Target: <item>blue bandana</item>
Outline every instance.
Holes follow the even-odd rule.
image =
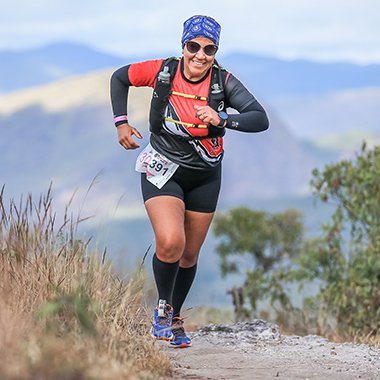
[[[204,37],[208,38],[213,41],[215,45],[219,46],[219,42],[221,27],[219,23],[211,17],[199,15],[195,15],[190,18],[184,22],[184,26],[182,38],[182,46],[184,46],[188,41],[197,37]]]

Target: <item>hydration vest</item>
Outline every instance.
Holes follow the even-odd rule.
[[[180,58],[170,57],[165,60],[156,76],[156,80],[151,103],[149,119],[151,133],[161,134],[163,130],[162,124],[167,120],[176,123],[182,124],[189,128],[208,128],[208,134],[200,137],[196,136],[188,136],[189,139],[199,139],[221,137],[225,134],[225,128],[219,128],[209,124],[194,124],[170,119],[165,117],[165,112],[168,105],[170,96],[175,95],[193,99],[206,100],[209,106],[217,112],[224,111],[226,108],[224,90],[224,85],[228,73],[215,62],[212,67],[212,74],[209,93],[207,98],[196,95],[179,93],[172,91],[172,82],[178,68]],[[165,71],[170,73],[170,80],[164,82],[159,80],[160,73],[164,71],[163,67],[168,67]]]

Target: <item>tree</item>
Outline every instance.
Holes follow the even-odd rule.
[[[323,171],[314,170],[311,183],[316,197],[323,202],[328,202],[336,206],[330,223],[324,226],[324,234],[321,238],[308,242],[298,261],[298,268],[293,273],[293,279],[302,282],[318,279],[321,283],[318,295],[309,301],[320,304],[323,310],[327,310],[326,317],[333,316],[337,322],[339,330],[353,334],[375,334],[379,332],[380,326],[380,183],[380,146],[369,151],[364,143],[361,150],[355,158],[326,166]]]
[[[355,157],[327,166],[322,170],[315,169],[311,180],[314,196],[321,201],[334,205],[335,209],[329,223],[323,226],[322,236],[307,241],[303,241],[303,231],[300,213],[294,210],[288,210],[283,213],[273,214],[241,208],[217,216],[214,225],[214,234],[222,239],[217,248],[221,261],[222,275],[238,272],[240,266],[246,268],[242,294],[250,303],[252,312],[256,312],[258,300],[269,299],[273,307],[277,301],[285,312],[298,311],[293,307],[289,293],[286,288],[290,281],[302,287],[312,284],[318,286],[316,293],[305,300],[304,307],[316,311],[318,332],[323,334],[328,332],[331,327],[341,333],[352,335],[374,335],[380,333],[380,147],[375,147],[369,151],[365,143]],[[249,256],[249,260],[238,262],[236,258]]]
[[[222,239],[217,248],[217,252],[220,257],[220,267],[223,276],[239,272],[239,266],[245,265],[246,271],[243,287],[243,299],[249,301],[254,314],[257,309],[257,301],[268,298],[273,303],[279,301],[283,307],[290,306],[290,301],[282,285],[283,276],[285,272],[284,268],[291,265],[291,259],[298,255],[302,246],[303,236],[303,226],[300,212],[295,210],[288,210],[282,213],[273,214],[262,211],[256,211],[241,207],[217,215],[213,225],[214,234]],[[245,259],[246,263],[242,264],[241,259]]]

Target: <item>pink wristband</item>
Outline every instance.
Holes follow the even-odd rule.
[[[127,115],[124,115],[120,116],[114,117],[114,122],[116,123],[121,121],[125,121],[128,122],[128,120]]]

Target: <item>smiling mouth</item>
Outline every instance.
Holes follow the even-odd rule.
[[[192,63],[196,65],[197,66],[202,66],[206,63],[204,62],[203,62],[192,60]]]

